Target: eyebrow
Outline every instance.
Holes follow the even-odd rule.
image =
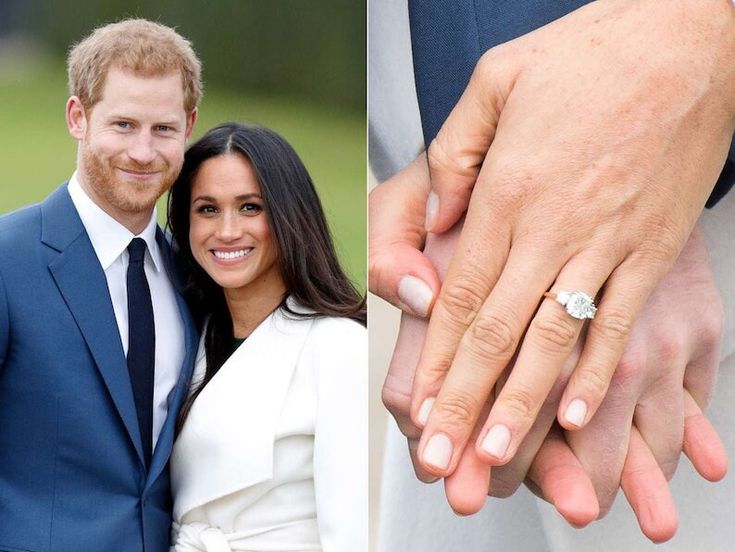
[[[234,199],[238,201],[242,201],[254,198],[262,199],[261,195],[257,193],[249,193],[245,194],[242,194],[235,197]],[[192,203],[199,201],[213,202],[214,204],[217,200],[213,196],[201,195],[192,199]]]
[[[153,123],[156,125],[177,126],[181,122],[174,116],[167,116],[160,121]],[[120,120],[129,121],[138,121],[137,117],[132,117],[128,115],[112,113],[107,118],[107,120],[112,121]]]

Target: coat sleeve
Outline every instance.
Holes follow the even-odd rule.
[[[10,329],[9,326],[9,320],[7,298],[5,285],[1,273],[0,274],[0,375],[2,372],[6,358],[8,349]]]
[[[367,333],[362,326],[348,320],[338,320],[330,322],[328,339],[319,339],[319,350],[316,355],[317,407],[314,448],[314,477],[317,517],[323,552],[367,552],[368,472],[367,452],[368,448],[367,381]]]

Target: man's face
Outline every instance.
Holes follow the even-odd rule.
[[[155,77],[142,77],[130,71],[112,68],[108,72],[100,100],[87,112],[71,98],[67,107],[67,119],[72,136],[79,140],[79,181],[94,202],[114,218],[135,232],[148,219],[156,201],[171,185],[181,170],[186,142],[192,129],[196,113],[188,114],[184,111],[184,94],[180,75],[176,73]]]

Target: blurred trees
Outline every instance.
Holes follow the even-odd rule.
[[[34,34],[60,54],[95,27],[128,16],[158,20],[174,27],[192,41],[204,64],[205,87],[207,82],[265,93],[276,93],[280,96],[297,96],[342,110],[364,112],[366,96],[366,4],[365,0],[111,0],[37,0],[24,3],[23,27]]]

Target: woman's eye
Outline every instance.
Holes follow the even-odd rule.
[[[202,206],[197,207],[196,212],[202,214],[211,214],[216,213],[216,209],[214,206],[210,205],[202,205]]]
[[[254,203],[246,203],[241,207],[241,211],[246,213],[247,214],[256,214],[261,212],[262,211],[262,207],[258,204]]]

